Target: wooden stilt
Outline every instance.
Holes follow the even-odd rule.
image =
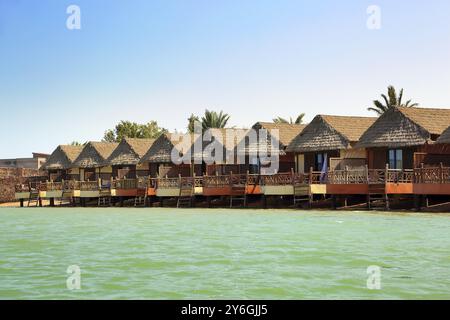
[[[415,209],[416,211],[420,211],[421,210],[421,206],[422,196],[420,195],[414,195],[414,199]]]
[[[24,207],[24,199],[20,199],[20,207]]]
[[[55,205],[54,198],[50,198],[50,207],[54,207]]]

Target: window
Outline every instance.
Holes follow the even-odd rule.
[[[394,169],[403,169],[403,154],[401,149],[390,149],[389,152],[388,159],[389,157],[389,168]]]
[[[322,170],[326,164],[327,160],[327,153],[317,153],[315,157],[315,171],[322,171]]]

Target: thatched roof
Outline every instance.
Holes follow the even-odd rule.
[[[171,154],[172,150],[178,142],[174,141],[175,134],[171,133],[164,133],[158,137],[147,151],[142,157],[140,161],[142,163],[146,162],[155,163],[171,163]],[[178,141],[181,141],[181,136],[180,138]],[[182,152],[182,150],[179,151]]]
[[[138,164],[141,159],[146,153],[150,148],[155,141],[155,139],[144,139],[128,138],[124,138],[118,145],[107,159],[103,165],[134,165]]]
[[[44,165],[44,170],[60,170],[69,169],[78,156],[81,152],[84,146],[60,145],[53,152],[49,157]]]
[[[353,144],[358,141],[362,134],[374,123],[377,118],[373,117],[340,116],[326,115],[317,115],[303,130],[300,134],[295,137],[286,149],[289,152],[308,152],[332,150],[345,149],[352,147]]]
[[[364,134],[357,145],[359,147],[388,147],[390,148],[422,145],[426,143],[433,142],[433,138],[441,134],[450,124],[450,109],[441,109],[419,108],[402,107],[400,108],[394,108],[389,110],[379,117],[377,120]]]
[[[284,149],[291,143],[293,139],[301,133],[306,126],[306,124],[294,124],[284,123],[262,122],[257,122],[252,128],[257,130],[261,129],[265,129],[269,131],[275,129],[279,131],[279,135],[280,149]]]
[[[103,166],[107,159],[117,147],[119,143],[103,142],[88,142],[84,147],[82,151],[74,162],[72,166],[80,168],[94,168]]]
[[[223,129],[213,128],[208,130],[211,135],[211,140],[202,139],[204,138],[206,132],[203,133],[203,137],[190,134],[185,135],[170,133],[166,133],[160,136],[154,143],[145,155],[141,158],[141,163],[145,162],[156,163],[172,163],[172,150],[177,149],[179,155],[181,156],[190,152],[191,156],[191,161],[195,157],[200,159],[205,151],[210,153],[207,148],[212,148],[212,144],[216,138],[221,138],[222,142],[219,146],[213,145],[219,148],[223,146],[223,155],[226,156],[226,148],[228,145],[228,135],[230,132],[239,136],[245,129]],[[229,147],[234,148],[239,140],[235,137],[234,141],[230,143]],[[200,143],[201,147],[196,151],[196,143]]]
[[[249,131],[245,133],[244,141],[242,139],[238,146],[239,150],[237,152],[239,155],[244,154],[248,155],[252,154],[254,155],[258,154],[264,150],[271,155],[274,151],[280,155],[285,155],[285,150],[289,144],[296,136],[302,132],[306,125],[302,124],[300,125],[294,124],[263,122],[258,122],[252,126],[252,129],[256,130],[256,136],[252,137],[252,133]],[[260,128],[267,130],[266,140],[263,141],[264,137],[261,134]],[[272,138],[275,138],[277,149],[271,150]],[[278,141],[272,134],[272,130],[278,130]],[[242,151],[242,144],[244,144],[244,148]],[[258,141],[251,141],[256,138]]]
[[[450,127],[448,127],[442,134],[437,141],[437,143],[448,144],[450,144]]]

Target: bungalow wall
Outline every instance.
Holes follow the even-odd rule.
[[[402,160],[403,166],[402,164],[403,169],[412,169],[414,166],[414,154],[416,151],[416,147],[410,147],[406,148],[396,148],[392,149],[386,148],[367,148],[367,153],[368,169],[384,169],[389,162],[389,150],[402,150]]]
[[[81,181],[96,181],[100,179],[103,181],[110,181],[112,177],[113,171],[112,167],[110,166],[105,166],[107,167],[89,168],[80,168],[79,171],[79,178],[77,178]]]
[[[423,164],[426,167],[434,167],[438,166],[442,163],[445,166],[450,166],[450,144],[434,144],[430,145],[426,144],[417,148],[417,152],[415,153],[414,162],[415,167],[419,167]]]
[[[124,179],[122,178],[132,179],[136,178],[136,165],[115,165],[113,166],[112,167],[112,176],[117,179]]]
[[[330,151],[312,152],[308,152],[304,153],[304,168],[305,172],[309,172],[310,168],[312,167],[314,171],[319,171],[322,169],[317,161],[318,154],[322,154],[326,153],[327,155],[327,167],[330,167],[330,158],[336,158],[340,156],[340,151],[338,150],[328,150]]]
[[[289,172],[290,172],[296,168],[295,155],[294,153],[286,153],[285,155],[281,155],[279,158],[279,168],[278,172],[282,173]]]
[[[171,164],[158,164],[157,167],[157,171],[159,176],[162,177],[166,177],[166,176],[170,178],[177,177],[180,175],[184,177],[188,177],[191,176],[191,165],[189,164],[183,164],[179,165]]]

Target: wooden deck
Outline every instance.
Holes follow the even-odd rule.
[[[101,197],[140,198],[152,197],[157,198],[179,198],[181,189],[191,188],[194,196],[209,198],[214,197],[235,197],[238,189],[239,195],[266,196],[312,196],[316,195],[327,196],[370,196],[374,195],[387,196],[394,195],[407,196],[433,196],[450,196],[450,168],[441,166],[432,168],[420,168],[408,170],[379,169],[337,170],[325,173],[311,171],[305,174],[299,174],[292,172],[270,175],[238,174],[186,177],[160,178],[116,179],[104,184],[100,181],[84,181],[40,182],[16,186],[15,198],[22,201],[30,200],[32,192],[40,199],[103,198]]]

